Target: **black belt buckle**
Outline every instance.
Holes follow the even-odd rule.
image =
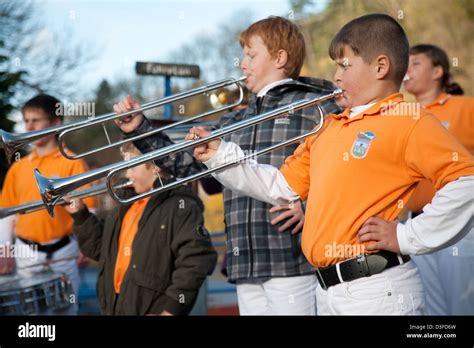
[[[324,280],[324,279],[319,269],[320,268],[316,268],[316,276],[320,285],[323,290],[327,290],[328,288],[325,283]]]

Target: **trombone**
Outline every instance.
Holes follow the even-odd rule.
[[[233,78],[227,78],[214,82],[189,90],[143,104],[140,108],[132,110],[119,114],[112,112],[84,120],[61,125],[25,133],[11,133],[0,129],[0,146],[2,143],[8,161],[10,164],[12,155],[20,148],[30,143],[47,136],[54,135],[59,135],[58,140],[59,149],[63,156],[71,160],[78,159],[110,148],[119,146],[125,143],[138,140],[168,129],[186,122],[190,122],[216,113],[230,109],[241,104],[244,98],[244,92],[240,83],[244,81],[247,77],[243,76],[237,79]],[[68,154],[64,145],[64,137],[71,132],[88,127],[92,126],[140,112],[155,108],[184,99],[234,84],[239,88],[240,96],[236,102],[185,119],[159,128],[147,133],[139,135],[119,141],[79,154]]]
[[[0,208],[0,219],[13,215],[18,214],[26,214],[44,209],[45,207],[43,200],[38,200],[16,206],[4,208]],[[108,191],[107,185],[104,183],[95,186],[72,192],[69,196],[72,198],[80,198],[91,197],[105,193]],[[114,190],[117,190],[129,187],[134,183],[130,180],[128,181],[114,186]],[[60,199],[57,203],[59,205],[65,204],[64,199]]]
[[[42,199],[50,215],[54,216],[54,207],[64,194],[103,177],[107,177],[107,188],[112,198],[121,204],[128,204],[157,193],[162,192],[198,179],[212,173],[240,163],[255,156],[259,156],[300,141],[316,133],[322,128],[324,121],[323,112],[318,104],[324,101],[342,96],[342,89],[336,89],[332,93],[316,98],[301,100],[262,114],[233,124],[212,132],[208,137],[191,140],[187,140],[129,159],[115,163],[80,174],[64,178],[49,178],[42,175],[39,170],[35,168],[35,176]],[[119,172],[139,165],[144,163],[175,154],[188,148],[194,147],[242,129],[262,123],[310,106],[314,106],[318,108],[321,120],[316,128],[306,133],[248,155],[237,160],[222,165],[216,168],[207,170],[184,178],[178,178],[173,182],[127,199],[117,196],[112,184],[114,178]]]

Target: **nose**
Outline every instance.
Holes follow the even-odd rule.
[[[247,68],[248,67],[247,60],[245,57],[244,60],[243,58],[240,66],[240,67],[243,72],[245,72],[245,71]]]
[[[340,74],[339,70],[338,68],[334,74],[333,81],[337,86],[340,86],[342,84],[341,73]]]

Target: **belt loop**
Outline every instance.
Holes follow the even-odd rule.
[[[401,266],[402,265],[405,263],[400,253],[398,253],[397,256],[398,260]]]
[[[341,283],[345,282],[344,281],[341,274],[340,267],[340,263],[337,263],[336,266],[336,271],[338,278],[340,282]]]
[[[320,268],[316,268],[316,276],[323,290],[327,290],[328,288],[325,283],[321,273],[319,269]]]

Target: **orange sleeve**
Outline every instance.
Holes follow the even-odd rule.
[[[304,143],[298,146],[293,155],[287,158],[280,169],[281,172],[292,189],[299,195],[302,200],[306,200],[309,192],[310,180],[310,149],[315,136],[306,139]]]
[[[2,193],[0,197],[0,207],[10,207],[14,206],[19,205],[18,199],[15,190],[14,184],[15,180],[16,164],[15,162],[7,172],[2,189]]]
[[[73,164],[70,176],[71,175],[75,175],[84,173],[88,171],[89,171],[89,169],[86,163],[82,160],[76,160],[72,162],[74,163]],[[97,205],[97,198],[95,197],[90,197],[83,199],[84,204],[89,208],[95,208]],[[93,186],[90,184],[88,184],[81,187],[81,189]]]
[[[424,178],[428,178],[437,190],[438,190],[448,183],[453,181],[462,176],[470,176],[474,175],[474,158],[459,141],[444,128],[440,122],[431,115],[425,115],[417,122],[407,140],[405,158],[408,169],[408,173],[415,181],[419,181]]]

